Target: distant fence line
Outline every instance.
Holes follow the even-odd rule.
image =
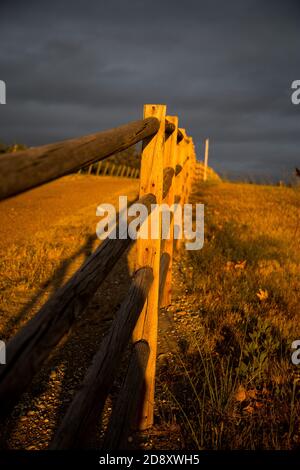
[[[139,178],[140,169],[135,167],[119,164],[118,163],[104,162],[100,161],[96,163],[84,168],[79,170],[79,173],[83,173],[92,174],[99,176],[112,176],[130,178]]]

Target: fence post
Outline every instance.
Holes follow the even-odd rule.
[[[190,169],[191,173],[190,186],[190,192],[192,189],[192,187],[195,181],[196,165],[196,156],[195,147],[192,137],[191,140],[191,164]]]
[[[144,389],[139,411],[138,426],[140,430],[149,428],[153,423],[155,380],[157,341],[158,315],[159,285],[161,236],[152,239],[150,235],[150,228],[148,219],[148,239],[137,239],[137,263],[138,267],[149,266],[153,269],[154,280],[150,289],[146,304],[134,330],[133,337],[134,342],[144,339],[148,342],[150,349],[149,361],[146,368]],[[143,141],[140,176],[140,197],[148,193],[153,193],[156,197],[156,203],[161,205],[162,199],[163,171],[164,139],[165,139],[165,125],[166,105],[149,105],[144,105],[144,118],[151,117],[159,118],[160,126],[156,135],[149,139]],[[161,217],[158,217],[159,221],[158,233],[161,234]]]
[[[181,178],[180,193],[182,205],[182,207],[185,202],[185,191],[184,191],[186,180],[187,165],[188,147],[188,143],[189,141],[185,129],[180,129],[184,136],[184,139],[182,140],[181,155],[181,165],[183,169],[181,173]]]
[[[108,171],[109,165],[109,163],[107,162],[104,169],[103,175],[106,175]]]
[[[187,172],[186,191],[186,202],[189,202],[189,198],[191,185],[191,173],[192,155],[192,141],[190,136],[189,140],[188,149],[188,155],[189,159],[187,162]]]
[[[165,285],[161,302],[162,307],[170,305],[171,301],[172,270],[173,247],[174,241],[174,216],[172,216],[170,223],[170,231],[169,236],[170,238],[165,240],[164,247],[164,252],[169,254],[170,258],[169,265],[166,277]],[[175,129],[171,135],[167,139],[165,143],[164,160],[164,167],[170,167],[175,170],[177,159],[177,148],[178,116],[167,116],[166,120],[175,125]],[[171,207],[174,203],[175,183],[175,174],[167,196],[164,202]]]
[[[96,173],[97,177],[100,173],[101,168],[102,164],[102,163],[100,160],[97,165],[97,169]]]
[[[186,148],[184,161],[183,178],[182,192],[184,200],[183,199],[183,204],[187,203],[188,197],[188,182],[189,172],[190,152],[190,140],[187,136],[186,144]]]
[[[193,140],[190,136],[189,138],[188,149],[188,155],[189,159],[187,162],[187,170],[186,191],[186,201],[188,202],[191,191],[193,174],[194,160],[194,154],[195,156],[194,149]]]
[[[209,139],[206,139],[205,144],[205,154],[204,167],[204,171],[203,180],[206,181],[207,179],[207,172],[208,160],[209,144]]]
[[[175,192],[176,198],[176,202],[180,203],[181,209],[182,219],[183,221],[183,206],[185,202],[184,191],[183,192],[184,184],[184,177],[185,171],[184,169],[187,152],[187,141],[186,132],[184,128],[179,128],[184,137],[178,146],[177,158],[177,162],[182,168],[181,172],[177,176],[175,181],[176,193]],[[180,238],[176,240],[176,250],[180,249],[183,241],[183,231]]]

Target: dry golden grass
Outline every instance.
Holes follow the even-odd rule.
[[[185,252],[179,267],[179,273],[194,309],[198,311],[191,326],[182,328],[181,333],[190,344],[189,354],[179,355],[165,375],[159,377],[160,413],[171,421],[179,420],[182,427],[186,446],[193,448],[232,449],[288,449],[300,446],[300,369],[291,362],[291,345],[293,340],[300,338],[299,309],[300,275],[300,189],[292,188],[223,183],[211,183],[197,187],[192,200],[205,203],[205,245],[200,252]]]
[[[291,363],[291,342],[300,338],[299,311],[300,274],[300,189],[291,188],[222,183],[209,183],[198,187],[193,196],[193,201],[205,203],[205,246],[200,252],[183,252],[174,279],[174,299],[187,296],[196,314],[190,323],[182,323],[180,334],[189,346],[185,354],[180,354],[158,378],[157,403],[161,416],[160,427],[170,426],[169,446],[178,449],[178,434],[182,447],[214,449],[288,449],[300,446],[299,368]],[[8,339],[34,314],[47,297],[69,277],[95,247],[96,204],[115,201],[116,194],[101,193],[97,177],[82,176],[78,179],[88,181],[91,198],[93,183],[95,199],[88,201],[77,211],[68,200],[68,216],[64,209],[59,216],[58,205],[65,205],[63,186],[58,193],[58,199],[46,200],[50,190],[45,192],[45,205],[42,198],[33,200],[39,212],[25,211],[19,228],[13,223],[1,228],[6,237],[0,248],[0,279],[1,339]],[[10,448],[24,448],[33,440],[38,448],[45,448],[49,438],[41,440],[39,423],[32,437],[20,420],[21,430],[10,438]],[[129,187],[120,188],[132,201],[136,194],[137,182],[131,182]],[[50,420],[54,413],[52,405],[47,408],[49,396],[45,393],[46,418]],[[36,221],[30,220],[34,215],[41,218],[40,230],[36,230]],[[15,229],[19,232],[16,241],[10,233]],[[55,206],[55,214],[55,224],[51,217],[51,208]],[[26,234],[26,216],[32,230]],[[87,319],[88,328],[95,329],[94,323]],[[45,225],[43,217],[46,210],[49,224]],[[33,400],[26,408],[35,406]],[[99,316],[98,305],[94,318]],[[175,428],[176,440],[171,436]],[[67,380],[63,389],[69,389]]]

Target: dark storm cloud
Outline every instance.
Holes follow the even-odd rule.
[[[93,132],[140,118],[144,102],[162,102],[168,104],[168,112],[179,115],[181,125],[194,137],[199,158],[203,155],[203,139],[209,135],[211,142],[210,159],[213,167],[228,174],[270,174],[277,178],[285,176],[299,161],[300,134],[299,129],[300,108],[292,105],[290,100],[292,80],[300,79],[300,72],[297,63],[300,49],[299,30],[300,9],[297,1],[258,0],[232,1],[151,1],[135,0],[85,1],[77,0],[61,2],[25,1],[2,1],[0,8],[1,43],[0,50],[0,78],[7,82],[7,105],[0,107],[1,131],[0,139],[7,141],[20,141],[34,145]]]

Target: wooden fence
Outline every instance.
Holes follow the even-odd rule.
[[[108,162],[104,163],[100,161],[95,164],[90,165],[87,167],[79,170],[79,173],[84,173],[93,174],[99,176],[112,176],[130,178],[139,178],[140,173],[140,169],[135,167]]]
[[[159,306],[170,304],[173,248],[173,218],[171,218],[171,239],[162,240],[161,235],[156,238],[138,239],[136,270],[127,294],[83,381],[59,427],[51,444],[51,448],[69,448],[77,446],[86,446],[100,416],[126,347],[132,341],[131,357],[124,383],[113,411],[104,442],[104,448],[116,448],[124,446],[132,423],[140,430],[148,428],[153,424],[153,415],[158,315]],[[79,138],[0,156],[0,199],[7,198],[87,166],[100,174],[106,174],[102,160],[138,142],[143,141],[141,160],[139,202],[146,206],[149,218],[154,204],[178,202],[182,205],[188,200],[194,178],[199,178],[193,141],[183,129],[178,129],[178,117],[166,115],[166,105],[145,105],[143,119],[118,128]],[[0,416],[7,416],[55,347],[68,332],[79,314],[83,313],[92,297],[126,249],[134,242],[126,232],[114,240],[108,238],[102,242],[82,266],[46,303],[40,310],[7,344],[7,364],[0,369]],[[125,176],[125,170],[119,171],[115,176]]]

